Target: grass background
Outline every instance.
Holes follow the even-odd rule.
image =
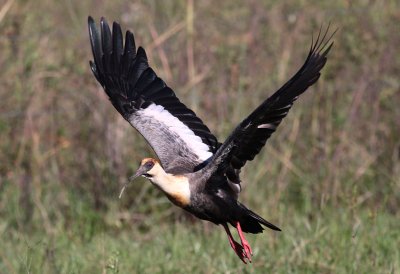
[[[98,1],[2,0],[0,7],[0,273],[400,273],[400,78],[400,31],[400,5],[398,1],[198,1]],[[240,120],[293,75],[305,59],[313,35],[330,21],[334,29],[339,27],[328,62],[318,83],[299,99],[292,110],[255,161],[249,163],[243,171],[244,188],[240,200],[284,230],[280,233],[269,231],[248,237],[255,253],[253,264],[244,266],[230,248],[223,229],[194,219],[173,206],[146,181],[141,180],[131,185],[122,200],[118,199],[119,190],[138,165],[140,159],[154,154],[144,141],[114,110],[89,70],[88,61],[91,57],[86,22],[89,14],[98,20],[103,16],[121,22],[123,29],[133,29],[137,44],[146,47],[152,67],[207,124],[222,141]]]

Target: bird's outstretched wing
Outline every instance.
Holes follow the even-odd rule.
[[[263,147],[270,136],[274,133],[276,129],[288,112],[297,98],[319,79],[321,70],[324,66],[327,60],[327,55],[333,44],[334,43],[330,41],[335,32],[328,37],[329,25],[325,33],[321,36],[321,29],[315,42],[311,42],[311,47],[307,58],[305,62],[298,72],[285,84],[280,89],[267,99],[246,118],[240,123],[214,155],[211,160],[205,168],[203,172],[213,173],[218,168],[227,171],[238,170],[244,166],[247,161],[253,160]]]
[[[159,78],[149,65],[144,48],[139,47],[136,52],[134,37],[130,31],[126,31],[125,44],[123,46],[123,36],[119,24],[113,23],[112,33],[104,17],[100,22],[100,33],[97,29],[94,21],[89,15],[88,20],[89,32],[94,61],[90,61],[90,67],[95,77],[103,87],[113,105],[128,122],[141,133],[156,153],[166,171],[176,173],[192,172],[198,166],[211,157],[216,150],[218,145],[217,139],[196,115],[193,111],[180,102],[172,89],[167,86],[163,80]]]

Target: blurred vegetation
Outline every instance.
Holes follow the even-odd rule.
[[[400,31],[400,5],[398,1],[220,1],[96,1],[4,0],[0,5],[0,255],[0,273],[239,273],[400,273],[400,232],[399,228],[400,190]],[[339,30],[334,38],[335,43],[319,82],[302,96],[259,156],[244,169],[242,201],[284,230],[281,234],[268,231],[261,235],[248,236],[256,254],[252,266],[243,266],[231,250],[223,230],[205,222],[198,222],[172,205],[144,179],[131,185],[121,201],[117,198],[120,187],[134,171],[141,158],[154,155],[142,138],[115,111],[89,70],[88,62],[91,56],[86,23],[88,14],[99,20],[101,16],[120,22],[123,28],[133,30],[138,44],[147,50],[151,66],[204,121],[221,140],[251,111],[295,73],[305,59],[312,35],[329,22]]]

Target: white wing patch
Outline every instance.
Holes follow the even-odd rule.
[[[258,128],[262,128],[275,130],[277,126],[273,124],[269,123],[265,124],[262,124],[257,127]]]
[[[205,144],[199,136],[195,135],[193,131],[176,117],[175,117],[162,106],[153,103],[146,108],[140,110],[136,113],[140,116],[144,116],[158,121],[166,126],[169,130],[177,135],[182,139],[189,149],[191,151],[198,156],[198,157],[202,162],[210,158],[213,154],[209,151],[209,147]]]

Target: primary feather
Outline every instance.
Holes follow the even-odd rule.
[[[100,82],[113,105],[126,120],[144,136],[156,153],[160,160],[162,165],[167,172],[180,173],[192,172],[212,156],[218,146],[217,139],[196,115],[193,111],[180,102],[172,89],[167,86],[163,80],[159,78],[149,65],[145,50],[140,46],[136,52],[134,36],[130,31],[126,32],[124,48],[123,43],[123,38],[120,26],[114,22],[112,33],[104,17],[100,20],[100,33],[93,19],[89,16],[88,21],[90,39],[94,60],[89,63],[96,79]]]
[[[329,29],[329,25],[324,35],[321,36],[321,30],[316,40],[311,46],[309,53],[305,62],[296,74],[276,92],[262,103],[246,118],[240,123],[214,155],[212,160],[208,164],[205,172],[213,172],[217,170],[239,170],[244,166],[247,161],[253,160],[263,147],[268,139],[275,131],[283,119],[287,115],[295,100],[320,78],[320,71],[324,66],[327,59],[327,55],[333,44],[330,40],[334,33],[326,40]]]

